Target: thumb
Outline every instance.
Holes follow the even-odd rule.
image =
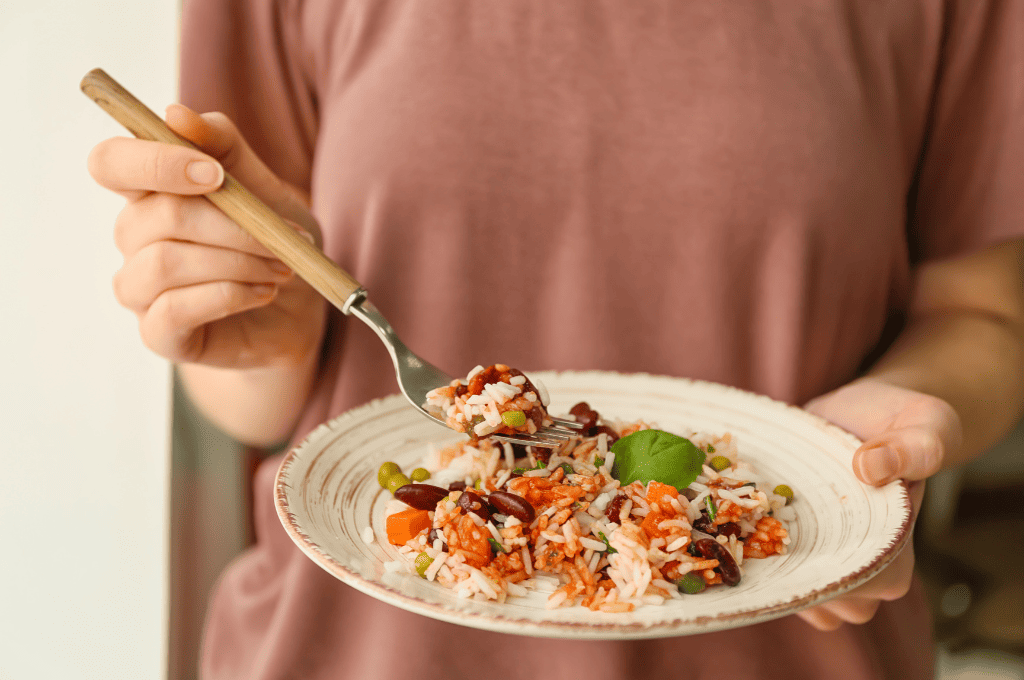
[[[950,445],[939,429],[929,426],[913,426],[904,428],[886,431],[866,442],[854,453],[853,468],[858,477],[867,484],[883,485],[897,479],[922,480],[938,472]]]
[[[166,108],[165,118],[169,127],[218,160],[226,171],[283,217],[297,223],[306,231],[319,235],[319,227],[309,211],[309,199],[296,187],[283,180],[266,165],[251,148],[232,121],[222,113],[208,113],[201,115],[181,104],[172,104]]]

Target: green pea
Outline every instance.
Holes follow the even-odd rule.
[[[677,585],[680,592],[686,594],[696,594],[702,592],[706,587],[706,583],[701,575],[690,572],[678,580]]]
[[[422,482],[428,480],[431,476],[429,471],[424,468],[420,467],[413,470],[410,475],[410,479],[414,482]]]
[[[710,462],[710,466],[717,471],[721,472],[732,465],[732,463],[727,457],[719,455],[712,458]]]
[[[786,499],[787,503],[793,501],[794,495],[792,489],[787,485],[777,485],[773,491],[774,494],[784,497]]]
[[[509,410],[511,411],[506,411],[501,414],[502,420],[504,424],[510,427],[523,427],[526,423],[526,415],[524,411],[518,410]]]
[[[391,476],[401,471],[399,466],[395,462],[388,461],[381,465],[378,471],[378,483],[383,488],[388,488],[388,481]]]
[[[388,479],[387,488],[392,494],[399,488],[412,482],[401,472],[394,474]]]
[[[425,577],[425,573],[434,560],[425,552],[420,552],[415,559],[414,564],[416,571],[421,577]]]

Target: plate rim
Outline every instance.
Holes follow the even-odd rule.
[[[274,482],[274,503],[278,517],[293,543],[316,564],[346,584],[361,592],[393,606],[399,606],[394,600],[402,600],[401,608],[442,621],[497,632],[538,637],[566,637],[578,639],[629,639],[677,636],[710,632],[769,621],[824,602],[851,590],[869,580],[892,562],[908,544],[914,524],[914,515],[907,483],[903,479],[889,484],[898,486],[904,516],[891,541],[871,561],[852,573],[786,602],[750,610],[740,610],[709,616],[686,617],[652,623],[611,621],[605,622],[587,622],[528,619],[458,610],[411,595],[366,577],[339,562],[302,531],[289,505],[287,494],[287,474],[308,444],[348,420],[357,420],[362,413],[376,411],[383,403],[406,400],[403,394],[396,393],[373,399],[343,412],[316,426],[298,443],[291,447],[279,465]],[[760,401],[780,411],[787,411],[836,436],[858,446],[862,443],[859,438],[835,424],[792,404],[752,391],[712,381],[639,372],[624,372],[597,370],[575,371],[525,371],[545,381],[564,377],[589,378],[639,379],[677,384],[739,395],[744,399]]]

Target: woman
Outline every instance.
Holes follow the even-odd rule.
[[[301,439],[314,425],[369,399],[396,391],[390,360],[373,333],[341,317],[254,241],[198,196],[219,186],[226,168],[366,285],[372,299],[411,348],[455,375],[495,360],[526,368],[642,371],[719,381],[801,404],[864,438],[853,469],[864,482],[916,481],[975,456],[1002,437],[1020,416],[1024,384],[1024,226],[1017,201],[1024,175],[1024,107],[1014,77],[1024,65],[1024,4],[974,0],[891,3],[791,2],[674,3],[271,0],[186,2],[182,46],[182,99],[187,105],[168,108],[167,123],[207,153],[124,139],[106,140],[89,157],[92,176],[128,199],[114,232],[126,263],[114,279],[118,300],[138,314],[143,342],[175,363],[192,399],[215,423],[240,440],[259,445]],[[335,581],[297,551],[276,521],[270,490],[277,460],[269,460],[256,475],[257,545],[226,570],[212,601],[202,659],[206,678],[474,677],[485,671],[507,678],[801,677],[930,677],[932,650],[928,615],[908,551],[872,581],[840,599],[776,622],[697,637],[633,642],[570,642],[501,636],[433,621],[376,602]]]

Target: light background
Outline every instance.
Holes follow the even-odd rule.
[[[138,339],[135,317],[115,304],[110,279],[122,261],[112,242],[112,224],[124,201],[94,185],[86,171],[87,152],[101,139],[126,132],[79,91],[78,83],[88,70],[101,66],[154,107],[173,101],[176,88],[178,9],[175,0],[4,0],[0,5],[0,59],[5,77],[0,114],[0,229],[3,236],[0,278],[0,355],[3,363],[0,422],[0,680],[164,678],[167,652],[170,382],[169,366],[146,350]]]

